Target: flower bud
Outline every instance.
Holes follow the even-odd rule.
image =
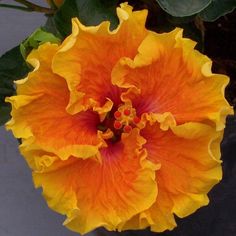
[[[58,7],[60,7],[62,4],[64,0],[46,0],[49,5],[53,5],[54,4]]]

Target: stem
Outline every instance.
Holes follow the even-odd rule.
[[[0,7],[9,8],[19,10],[27,11],[28,12],[32,12],[32,10],[28,8],[19,6],[12,5],[6,4],[0,4]]]
[[[50,3],[49,3],[52,9],[57,9],[57,7],[53,0],[49,0]]]
[[[39,12],[47,14],[53,14],[56,12],[52,9],[40,6],[36,4],[30,2],[26,0],[13,0],[16,2],[20,3],[24,5],[29,9],[32,11]]]
[[[196,16],[194,20],[195,25],[197,29],[201,32],[201,39],[203,46],[202,52],[204,52],[204,48],[205,36],[205,32],[206,30],[204,25],[204,21],[198,16]]]

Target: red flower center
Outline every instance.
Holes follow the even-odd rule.
[[[140,119],[136,114],[136,110],[131,105],[127,104],[120,104],[117,109],[117,110],[114,109],[110,112],[109,112],[104,120],[98,127],[98,129],[102,131],[107,131],[105,130],[110,129],[113,133],[112,141],[119,141],[121,136],[123,132],[128,133],[139,124],[140,120]]]

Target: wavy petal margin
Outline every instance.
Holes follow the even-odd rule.
[[[182,124],[186,122],[200,122],[214,126],[218,130],[224,130],[226,116],[233,113],[233,109],[229,105],[224,96],[224,90],[229,81],[227,76],[219,74],[213,74],[211,71],[211,60],[196,50],[194,50],[196,43],[191,40],[182,37],[182,30],[178,28],[168,33],[159,34],[152,32],[148,32],[148,34],[138,48],[138,53],[133,59],[126,57],[121,58],[112,71],[112,83],[119,87],[129,89],[129,91],[122,95],[123,99],[127,99],[131,100],[138,114],[149,113],[160,113],[169,112],[173,114],[177,124]]]
[[[174,214],[181,218],[190,215],[199,208],[208,204],[209,200],[207,194],[212,188],[216,184],[222,179],[222,170],[220,158],[220,144],[223,135],[223,131],[217,132],[211,126],[203,124],[191,122],[180,125],[171,126],[168,131],[161,130],[159,122],[148,122],[145,128],[141,130],[141,134],[147,141],[144,146],[147,150],[149,160],[162,166],[156,171],[156,179],[158,187],[158,195],[155,203],[147,210],[137,215],[127,222],[119,225],[119,230],[145,228],[150,226],[152,231],[156,232],[160,232],[173,229],[176,225]]]
[[[54,74],[51,69],[52,58],[53,58],[58,49],[58,45],[47,43],[30,53],[27,60],[33,67],[35,67],[34,71],[29,73],[28,77],[22,80],[16,81],[17,91],[17,95],[7,98],[6,101],[12,103],[12,119],[6,124],[6,128],[12,131],[15,137],[23,139],[34,139],[37,145],[48,152],[52,152],[64,159],[68,158],[72,155],[78,157],[87,158],[96,154],[101,146],[105,146],[104,140],[99,136],[96,125],[100,122],[98,114],[92,111],[85,111],[72,116],[65,111],[69,100],[69,92],[66,83],[64,79]]]
[[[109,30],[110,26],[110,22],[103,22],[99,25],[86,27],[76,18],[72,19],[72,34],[63,42],[53,60],[53,72],[59,75],[66,79],[70,93],[70,101],[67,107],[67,111],[71,114],[74,114],[92,107],[101,113],[105,113],[111,110],[113,103],[119,106],[120,100],[120,95],[122,91],[119,87],[112,85],[110,75],[113,67],[120,58],[125,55],[131,57],[135,56],[138,47],[147,33],[145,27],[145,23],[147,15],[147,11],[140,11],[132,12],[132,7],[126,4],[122,4],[117,10],[117,12],[120,22],[119,26],[113,31]],[[103,107],[102,111],[98,110],[98,107]],[[129,43],[127,40],[129,37]]]
[[[74,231],[84,234],[98,227],[102,226],[110,230],[115,230],[118,224],[127,220],[139,212],[148,209],[156,199],[157,191],[157,186],[155,180],[155,170],[159,167],[146,159],[146,151],[140,150],[145,140],[137,133],[140,132],[136,129],[130,135],[122,137],[122,143],[117,144],[101,150],[101,162],[91,158],[86,160],[71,158],[66,161],[59,161],[59,167],[54,168],[56,161],[52,165],[52,171],[48,166],[43,172],[34,171],[34,180],[36,187],[42,186],[44,195],[49,206],[53,209],[63,214],[68,215],[64,225]],[[41,155],[42,160],[48,159],[50,155]],[[49,161],[45,161],[46,165]]]
[[[12,104],[12,119],[5,125],[18,138],[22,139],[20,150],[33,172],[35,187],[43,187],[43,194],[50,208],[66,216],[65,226],[76,232],[85,233],[102,226],[109,230],[139,229],[151,226],[152,231],[161,232],[167,229],[172,230],[176,225],[175,216],[184,217],[194,212],[200,207],[208,204],[208,192],[221,178],[222,174],[219,148],[227,115],[234,112],[224,97],[224,89],[228,82],[228,76],[211,73],[211,60],[195,50],[195,42],[182,36],[182,30],[178,28],[169,33],[159,34],[146,30],[145,25],[147,11],[132,11],[132,7],[125,3],[116,10],[121,23],[115,31],[109,31],[109,22],[103,22],[99,26],[87,27],[81,24],[77,18],[72,20],[72,34],[60,45],[47,43],[32,51],[27,60],[35,69],[24,79],[16,82],[17,95],[6,99]],[[134,112],[133,117],[126,117],[131,129],[130,133],[123,133],[114,128],[115,110],[125,104],[129,104]],[[97,130],[104,124],[105,131]]]

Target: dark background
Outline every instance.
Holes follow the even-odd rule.
[[[6,132],[2,126],[0,132],[0,236],[68,236],[79,235],[69,231],[61,225],[64,219],[63,217],[49,209],[40,193],[40,190],[35,190],[32,183],[31,172],[23,159],[18,152],[18,144],[10,132]],[[236,131],[236,118],[230,117],[227,123],[227,127],[225,131],[225,137],[222,143],[222,154],[224,174],[223,180],[210,193],[210,202],[209,206],[201,208],[193,215],[182,220],[177,220],[178,226],[174,231],[161,234],[152,234],[147,231],[125,232],[119,234],[111,233],[108,235],[141,236],[155,236],[153,235],[165,236],[236,236]],[[231,81],[230,85],[227,89],[227,97],[231,104],[235,105],[236,88],[235,84],[236,72],[235,68],[236,58],[236,14],[233,13],[213,23],[206,24],[206,46],[205,50],[206,54],[214,59],[214,70],[220,72],[229,74],[231,77]],[[32,32],[35,28],[44,23],[45,19],[43,15],[39,13],[27,13],[6,9],[0,8],[0,55],[15,46]],[[99,235],[104,236],[107,234],[104,230]],[[34,1],[34,2],[44,4],[43,0]],[[11,1],[7,0],[2,2],[8,3]]]

